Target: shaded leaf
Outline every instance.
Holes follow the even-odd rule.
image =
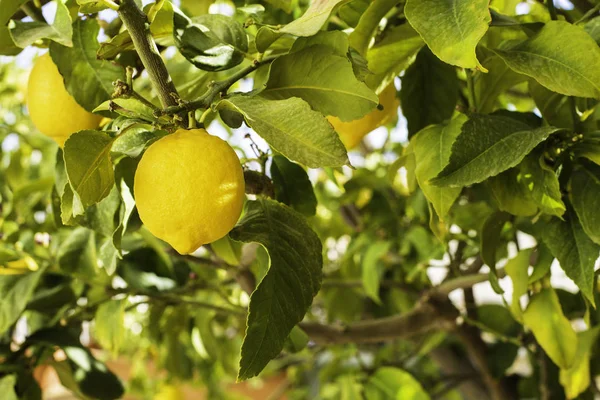
[[[388,252],[391,246],[391,242],[387,241],[379,241],[370,245],[365,252],[362,261],[362,283],[368,297],[369,297],[378,304],[382,304],[379,295],[380,280],[383,274],[384,264],[382,263],[382,259]]]
[[[521,251],[513,258],[508,261],[504,268],[507,274],[511,279],[513,286],[512,299],[510,309],[517,320],[522,320],[522,311],[520,301],[521,296],[527,293],[528,285],[528,269],[529,267],[531,254],[533,249],[527,249]]]
[[[17,320],[26,307],[27,303],[30,299],[45,269],[41,269],[35,272],[15,275],[0,275],[0,297],[3,299],[0,303],[0,334],[4,334]]]
[[[315,215],[316,211],[317,201],[312,185],[305,170],[297,164],[291,162],[281,155],[275,155],[272,159],[271,170],[270,168],[271,175],[275,189],[275,197],[278,201],[288,205],[297,211],[305,215],[310,216]]]
[[[597,211],[600,210],[600,167],[593,165],[590,165],[576,169],[571,176],[571,196],[573,207],[577,215],[583,229],[590,239],[599,244],[600,244],[600,216]]]
[[[572,279],[579,288],[585,297],[594,305],[594,298],[593,294],[594,286],[594,271],[595,263],[600,254],[600,245],[594,243],[586,234],[573,211],[569,209],[564,216],[564,221],[554,217],[544,227],[542,234],[542,239],[559,262],[561,267],[565,272],[568,277]]]
[[[408,372],[398,368],[388,367],[382,367],[377,369],[364,386],[364,395],[367,400],[385,400],[394,399],[429,400],[430,396],[423,388],[419,382]]]
[[[402,79],[402,84],[400,92],[400,98],[402,106],[402,112],[407,120],[409,137],[429,125],[441,123],[452,117],[459,95],[459,82],[455,68],[441,61],[430,52],[429,48],[423,48],[418,53],[414,63],[407,69]]]
[[[247,379],[257,375],[271,359],[277,356],[282,349],[285,341],[294,326],[303,319],[306,312],[321,285],[322,269],[321,241],[301,216],[286,206],[271,200],[260,199],[246,203],[246,211],[243,218],[229,235],[235,240],[246,242],[258,242],[267,249],[271,262],[268,272],[251,295],[246,335],[241,350],[241,358],[238,379]]]

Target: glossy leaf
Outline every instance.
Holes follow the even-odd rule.
[[[364,84],[356,79],[350,62],[347,57],[335,55],[330,47],[317,45],[277,58],[272,65],[266,87],[261,93],[265,97],[278,100],[299,97],[306,101],[315,110],[325,115],[334,115],[345,121],[355,120],[365,115],[376,107],[378,103],[378,96]]]
[[[99,25],[95,19],[78,20],[73,23],[73,47],[66,47],[54,42],[50,46],[50,54],[59,71],[64,78],[66,87],[69,92],[81,106],[90,112],[103,102],[110,99],[114,89],[113,82],[119,79],[125,81],[124,69],[110,62],[97,59]]]
[[[217,71],[231,68],[239,64],[244,60],[244,56],[248,49],[248,41],[246,33],[242,25],[232,18],[218,14],[212,14],[202,15],[190,20],[180,14],[176,14],[174,35],[176,44],[182,55],[199,69],[210,71]]]
[[[409,22],[421,36],[435,55],[448,64],[455,65],[465,68],[482,68],[476,57],[475,48],[488,29],[491,18],[488,8],[489,2],[484,0],[407,0],[405,7],[405,15]]]
[[[430,182],[435,185],[444,186],[465,186],[480,182],[490,177],[498,174],[516,165],[537,145],[559,129],[551,127],[545,127],[534,129],[523,123],[507,117],[487,115],[474,115],[463,125],[461,133],[453,143],[449,164]]]
[[[578,345],[578,338],[569,321],[564,315],[556,293],[553,289],[544,289],[540,292],[532,297],[528,306],[523,315],[523,322],[533,333],[537,341],[554,363],[562,369],[567,369],[571,367],[575,361],[575,358]]]
[[[322,268],[321,241],[299,214],[289,208],[274,201],[265,199],[247,202],[245,216],[230,234],[233,239],[244,242],[258,242],[267,249],[271,262],[268,272],[251,295],[246,335],[241,350],[241,358],[238,379],[247,379],[257,375],[282,349],[285,341],[293,327],[302,320],[321,284]]]
[[[564,21],[550,21],[534,36],[526,41],[506,50],[495,50],[498,55],[506,62],[508,66],[517,72],[532,77],[542,85],[555,92],[571,96],[600,98],[600,71],[597,67],[600,63],[600,48],[592,38],[581,28]]]
[[[313,168],[325,166],[341,166],[348,162],[346,150],[336,133],[323,115],[310,109],[309,105],[301,99],[293,97],[285,100],[269,100],[259,96],[234,95],[220,102],[218,107],[228,107],[240,112],[244,117],[247,124],[251,127],[275,149],[289,159]]]
[[[594,243],[587,235],[581,225],[574,212],[571,210],[564,215],[564,221],[555,217],[545,226],[542,234],[542,238],[552,253],[558,260],[562,268],[568,277],[572,279],[579,288],[584,296],[594,305],[594,298],[593,293],[595,280],[594,275],[595,263],[600,254],[600,245]]]

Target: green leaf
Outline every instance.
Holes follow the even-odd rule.
[[[167,135],[169,132],[162,130],[154,130],[152,125],[142,124],[136,124],[136,125],[126,128],[116,137],[112,145],[111,152],[114,155],[122,155],[133,158],[137,158],[144,152],[146,148],[159,139]]]
[[[367,85],[372,89],[379,93],[391,83],[395,77],[405,70],[412,61],[414,57],[424,44],[424,42],[415,30],[408,24],[404,24],[389,29],[384,38],[368,50],[366,57],[370,68],[374,75],[367,77]]]
[[[517,216],[532,216],[538,212],[538,207],[536,203],[532,198],[531,192],[525,184],[523,176],[519,174],[519,168],[511,168],[491,178],[486,182],[494,198],[498,204],[498,209]],[[540,183],[537,181],[536,186]]]
[[[490,268],[492,273],[497,277],[496,268],[498,250],[506,247],[506,244],[502,237],[503,230],[506,223],[510,220],[511,216],[504,212],[497,211],[491,214],[485,221],[481,230],[480,247],[481,257],[485,264]]]
[[[276,150],[291,160],[298,162],[312,168],[327,166],[341,166],[348,163],[346,150],[335,131],[323,115],[310,109],[309,105],[302,99],[293,97],[285,100],[269,100],[259,96],[234,95],[218,103],[220,107],[226,107],[234,109],[244,115],[246,123],[262,137]]]
[[[428,125],[441,123],[452,117],[459,95],[459,82],[455,68],[441,61],[430,52],[429,48],[423,48],[418,53],[414,63],[407,69],[402,79],[402,84],[400,92],[400,98],[402,106],[402,113],[407,119],[409,138]]]
[[[2,300],[0,303],[0,334],[4,334],[17,320],[26,307],[27,303],[32,296],[35,289],[44,271],[45,270],[41,269],[35,272],[15,275],[0,275],[0,296]]]
[[[135,98],[115,98],[104,102],[94,109],[93,112],[102,114],[101,111],[110,112],[115,112],[125,117],[144,120],[148,122],[154,122],[158,118],[154,117],[154,110],[146,104]]]
[[[125,328],[125,308],[127,304],[127,299],[121,299],[119,300],[113,300],[104,303],[99,306],[96,312],[95,319],[95,336],[102,347],[116,355],[121,347],[126,333]]]
[[[378,241],[368,246],[362,259],[362,282],[366,295],[378,304],[382,304],[379,295],[380,280],[384,271],[384,265],[382,262],[382,257],[388,253],[392,243],[388,241]]]
[[[72,231],[65,241],[62,242],[58,250],[57,259],[60,269],[68,273],[77,273],[86,276],[95,276],[97,267],[95,239],[94,232],[86,228],[78,227]]]
[[[112,237],[117,227],[118,223],[119,210],[121,205],[121,198],[118,189],[114,186],[108,196],[98,203],[91,206],[86,209],[84,214],[77,221],[79,225],[89,228],[103,236],[108,237]]]
[[[16,46],[11,37],[7,24],[14,14],[18,11],[20,6],[26,3],[29,0],[0,0],[0,55],[7,55],[9,56],[18,54],[22,49]]]
[[[478,105],[478,111],[482,113],[489,113],[495,110],[498,96],[503,92],[513,87],[518,84],[527,80],[526,76],[513,71],[506,64],[499,56],[493,56],[488,58],[483,62],[483,66],[488,70],[488,73],[480,73],[475,75],[474,81],[475,95]]]
[[[66,6],[61,0],[55,2],[57,8],[55,13],[54,22],[50,25],[44,22],[35,21],[23,22],[16,20],[12,20],[9,25],[10,34],[15,44],[22,48],[29,46],[38,41],[47,38],[65,46],[72,47],[73,43],[72,38],[73,32],[71,16]]]
[[[587,165],[574,171],[571,177],[571,192],[570,194],[573,206],[583,229],[590,239],[600,245],[600,216],[598,212],[600,209],[600,167],[593,165]]]
[[[596,17],[591,19],[585,24],[584,29],[600,46],[600,16]]]
[[[478,62],[475,52],[476,46],[487,31],[491,19],[488,0],[407,0],[404,11],[408,21],[421,36],[435,55],[443,61],[449,64],[465,68],[483,68]]]
[[[528,306],[523,315],[523,322],[533,333],[537,341],[544,350],[556,365],[563,369],[567,369],[571,367],[575,361],[575,358],[578,345],[578,338],[569,321],[564,315],[558,298],[554,290],[550,288],[547,288],[532,297]]]
[[[292,47],[289,52],[290,53],[298,52],[313,46],[321,45],[326,47],[330,50],[332,54],[346,58],[349,50],[349,39],[347,34],[341,31],[319,31],[316,35],[308,37],[301,37],[295,40]]]
[[[528,285],[528,269],[529,267],[531,254],[533,249],[527,249],[521,251],[513,258],[508,261],[504,268],[507,274],[511,279],[513,286],[512,299],[510,309],[513,314],[518,321],[522,321],[522,311],[520,301],[521,296],[527,293]]]
[[[374,109],[378,103],[378,96],[363,83],[357,80],[354,74],[351,63],[346,56],[341,57],[335,54],[332,48],[322,45],[315,45],[278,58],[272,63],[266,87],[261,93],[266,98],[279,100],[294,97],[299,97],[306,101],[315,110],[325,115],[335,115],[345,122],[358,119]]]
[[[541,211],[551,215],[562,216],[566,209],[561,197],[560,187],[557,175],[554,170],[545,164],[543,155],[541,152],[534,152],[525,158],[520,166],[522,179],[523,183],[530,193],[531,197],[539,207]]]
[[[275,197],[278,201],[288,205],[297,211],[307,216],[313,216],[316,212],[317,200],[311,183],[305,170],[297,164],[291,162],[281,155],[275,155],[272,159],[271,170],[270,168],[271,175],[275,189]]]
[[[0,391],[4,400],[20,400],[15,392],[15,388],[17,380],[16,375],[7,375],[0,378]]]
[[[88,19],[84,20],[78,19],[73,25],[73,47],[66,47],[54,42],[50,46],[50,54],[59,71],[64,78],[65,86],[68,91],[81,106],[90,112],[104,101],[110,99],[114,88],[112,83],[119,79],[125,81],[124,69],[110,62],[96,59],[96,53],[99,47],[97,38],[99,33],[99,26],[96,19]]]
[[[292,353],[296,353],[304,349],[307,345],[309,341],[309,337],[299,326],[295,326],[291,331],[286,341],[285,349]]]
[[[329,0],[325,1],[317,1],[311,2],[310,6],[301,17],[296,19],[279,30],[279,32],[293,35],[306,37],[315,35],[325,23],[333,10],[337,5],[349,1],[347,0]]]
[[[594,305],[594,271],[595,263],[600,253],[600,245],[594,243],[586,234],[573,211],[567,210],[563,221],[555,217],[543,228],[542,239],[559,262],[561,267],[565,272],[568,277],[572,279],[589,301]]]
[[[416,159],[416,168],[415,172],[418,183],[426,197],[432,204],[440,219],[444,220],[450,209],[460,194],[462,188],[458,187],[441,187],[430,185],[429,180],[439,174],[448,163],[453,142],[454,142],[461,131],[461,127],[467,119],[463,114],[445,124],[435,125],[426,128],[419,132],[411,141]]]
[[[258,242],[267,249],[271,262],[268,272],[251,295],[246,335],[242,347],[238,379],[243,380],[258,375],[269,361],[279,354],[292,328],[303,319],[306,312],[320,288],[322,275],[322,246],[320,240],[300,215],[288,207],[274,201],[265,199],[246,202],[246,211],[243,218],[229,235],[235,240],[245,242]]]
[[[505,61],[510,68],[519,73],[527,75],[533,78],[542,85],[555,92],[571,96],[600,98],[600,53],[600,48],[592,38],[582,28],[563,21],[550,21],[533,37],[507,50],[494,50]]]
[[[593,328],[577,334],[578,342],[577,350],[574,364],[568,369],[562,369],[559,376],[560,382],[565,389],[565,393],[568,399],[575,399],[589,387],[590,383],[590,361],[593,348],[596,343],[600,327],[597,326]]]
[[[429,400],[430,396],[416,379],[409,373],[401,369],[390,367],[382,367],[377,369],[364,386],[364,393],[366,400],[397,400],[401,399],[412,400]]]
[[[376,33],[382,19],[393,7],[397,5],[397,2],[393,0],[375,0],[371,2],[367,2],[368,7],[362,14],[355,28],[352,32],[349,37],[350,44],[357,52],[363,56],[367,55],[367,50],[372,38]],[[352,7],[357,1],[352,1],[340,9],[340,14],[346,8]]]
[[[243,62],[245,55],[248,50],[248,38],[242,25],[234,19],[220,14],[211,14],[201,15],[190,20],[181,14],[175,14],[175,27],[174,31],[175,43],[182,55],[199,69],[210,71],[218,71],[231,68]]]
[[[95,204],[107,196],[114,185],[114,171],[110,156],[110,152],[113,141],[105,132],[86,130],[75,133],[68,138],[64,147],[64,156],[65,166],[71,187],[78,196],[85,207]]]
[[[507,117],[488,115],[474,115],[463,125],[462,130],[453,145],[449,163],[439,175],[430,181],[433,185],[446,186],[466,186],[477,183],[517,165],[534,147],[559,129],[552,127],[545,127],[534,129],[523,123]]]

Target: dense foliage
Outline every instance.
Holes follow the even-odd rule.
[[[162,0],[140,4],[138,0],[0,0],[0,133],[2,144],[0,179],[0,392],[3,399],[41,399],[34,373],[39,366],[53,366],[64,385],[80,398],[117,399],[125,392],[151,399],[163,382],[190,382],[206,388],[210,399],[232,398],[227,383],[285,371],[288,399],[426,399],[593,398],[600,373],[597,261],[600,249],[600,1],[547,2],[508,0],[273,0],[262,1]],[[153,236],[142,224],[135,206],[132,178],[147,146],[180,128],[198,126],[229,140],[243,164],[247,198],[243,215],[229,235],[184,256]],[[62,76],[66,89],[81,107],[104,117],[99,129],[74,132],[61,148],[32,125],[25,104],[28,61],[47,51]],[[385,124],[348,152],[331,123],[333,116],[365,133]],[[122,383],[103,363],[108,358],[132,359],[130,380]],[[395,84],[401,117],[396,117],[395,105],[377,97]],[[167,372],[159,378],[148,372],[149,364]],[[572,280],[577,292],[564,291],[564,280]],[[473,286],[490,288],[486,299]],[[60,105],[47,103],[50,117]],[[28,96],[45,89],[33,86]],[[386,110],[393,118],[376,117]]]

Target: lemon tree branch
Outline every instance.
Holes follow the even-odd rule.
[[[177,106],[178,102],[179,96],[167,69],[159,53],[155,42],[150,32],[147,17],[143,12],[136,4],[134,0],[122,0],[118,10],[120,16],[125,26],[129,32],[135,47],[155,89],[158,93],[159,98],[163,107]]]
[[[173,106],[166,107],[164,111],[165,114],[170,115],[178,114],[184,111],[192,111],[197,109],[208,108],[218,95],[225,93],[234,84],[239,80],[250,74],[261,66],[271,62],[277,57],[273,56],[274,57],[267,57],[261,60],[255,59],[251,64],[246,67],[241,69],[229,77],[220,81],[214,81],[209,83],[207,91],[202,95],[198,99]]]

